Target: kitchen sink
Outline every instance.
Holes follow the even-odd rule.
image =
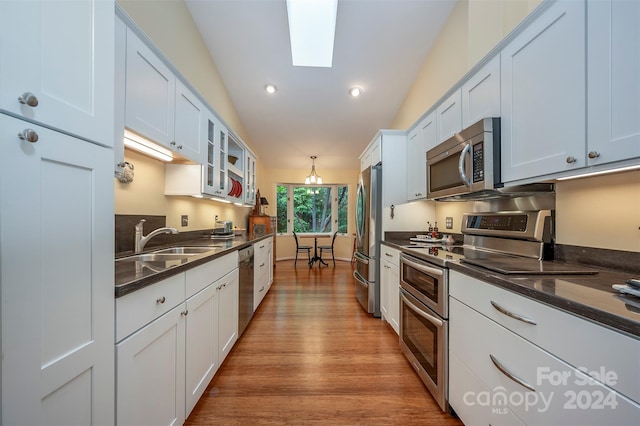
[[[143,254],[135,255],[115,260],[118,262],[164,262],[174,260],[178,260],[187,259],[195,254],[175,253],[149,253],[147,254]]]
[[[216,248],[223,247],[218,245],[218,246],[189,247],[175,247],[159,250],[154,252],[153,254],[172,254],[189,255],[193,255],[205,253],[213,250]]]

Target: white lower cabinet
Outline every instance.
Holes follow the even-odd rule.
[[[187,416],[189,414],[203,393],[219,367],[218,358],[218,330],[217,326],[218,318],[218,301],[219,297],[217,287],[213,284],[186,300],[186,309],[188,313],[186,325],[186,341],[190,343],[186,348],[185,382],[186,390],[186,400],[185,407]]]
[[[185,356],[185,305],[181,304],[116,345],[117,375],[116,419],[118,425],[181,425],[185,418],[184,380]]]
[[[556,425],[578,424],[583,425],[635,425],[640,415],[640,405],[632,398],[638,383],[631,383],[638,372],[637,351],[640,342],[617,333],[622,340],[617,340],[618,345],[610,346],[611,341],[599,340],[598,326],[563,312],[557,312],[584,322],[581,326],[552,315],[548,322],[543,311],[536,310],[536,305],[543,309],[555,310],[539,303],[451,270],[450,280],[449,343],[449,403],[465,424],[533,424]],[[562,337],[565,347],[581,348],[587,340],[590,344],[582,358],[560,350],[552,350],[554,344],[547,344],[550,332]],[[499,315],[505,315],[492,308],[497,303],[502,311],[533,320],[534,324],[509,317],[491,317],[493,309]],[[598,346],[616,347],[608,359],[599,358]],[[622,359],[615,353],[627,351]],[[591,366],[599,362],[597,370]],[[590,376],[583,371],[585,365]],[[628,348],[627,343],[636,344]],[[631,375],[631,381],[625,379]]]
[[[268,291],[273,281],[273,261],[272,252],[273,238],[271,237],[254,244],[254,311],[256,310]]]
[[[116,325],[118,340],[116,346],[116,417],[118,425],[180,425],[186,419],[237,340],[238,336],[238,295],[239,281],[237,251],[122,297],[116,300]]]
[[[239,290],[239,273],[237,269],[226,276],[215,284],[219,295],[218,304],[218,350],[219,364],[221,364],[229,353],[236,342],[238,338]]]
[[[388,322],[397,334],[399,333],[399,313],[400,305],[399,282],[399,259],[400,251],[383,245],[381,248],[382,257],[381,268],[381,314],[383,319]]]

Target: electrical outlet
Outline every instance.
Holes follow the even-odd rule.
[[[446,217],[446,224],[445,222],[446,229],[453,229],[453,217]]]
[[[182,215],[181,218],[181,226],[184,227],[188,226],[188,215]]]

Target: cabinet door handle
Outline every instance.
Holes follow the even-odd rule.
[[[262,263],[262,264],[258,266],[261,267],[265,266],[265,263]]]
[[[35,107],[38,106],[39,102],[37,98],[33,93],[29,92],[25,92],[17,98],[20,103],[31,107]]]
[[[182,317],[183,316],[187,316],[188,314],[188,310],[184,310],[186,311],[181,312]]]
[[[162,304],[165,303],[166,299],[164,296],[161,297],[156,300],[156,303]]]
[[[19,139],[29,142],[33,143],[37,142],[39,138],[38,134],[35,130],[27,128],[18,134]]]
[[[596,151],[590,151],[588,154],[588,158],[590,159],[594,159],[600,156],[600,153]]]
[[[529,324],[536,325],[538,325],[536,321],[530,318],[517,314],[513,313],[499,305],[495,302],[494,301],[490,301],[491,305],[499,312],[505,315],[515,319]]]
[[[568,156],[566,159],[566,162],[569,164],[575,163],[577,160],[576,158],[572,156]]]
[[[534,392],[537,391],[525,381],[512,373],[503,365],[490,353],[490,358],[493,363],[497,369],[510,379],[524,387]]]
[[[264,291],[265,287],[264,289],[264,286],[262,286],[259,291],[260,292]]]

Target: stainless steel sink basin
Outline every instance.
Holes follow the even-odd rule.
[[[178,260],[187,259],[195,254],[164,253],[150,253],[148,254],[141,254],[127,257],[115,260],[118,262],[164,262],[174,260]]]
[[[202,247],[175,247],[159,250],[154,252],[153,254],[174,254],[189,255],[193,255],[205,253],[213,250],[217,247],[222,247],[220,246],[204,246]]]

